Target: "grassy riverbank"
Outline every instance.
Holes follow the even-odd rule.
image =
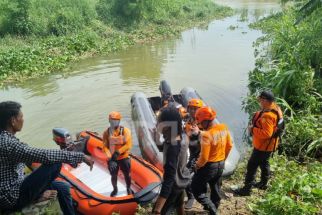
[[[232,14],[232,9],[216,5],[210,0],[152,0],[136,1],[124,0],[120,1],[94,0],[51,1],[19,0],[10,1],[0,0],[0,79],[2,84],[19,81],[66,69],[70,63],[84,57],[96,55],[103,55],[123,49],[135,44],[154,41],[178,35],[181,31],[190,27],[206,24],[212,19],[225,17]]]
[[[322,7],[319,1],[311,0],[307,6],[303,7],[303,3],[292,4],[279,13],[253,24],[252,27],[263,31],[265,35],[257,40],[255,45],[256,61],[256,67],[249,75],[249,95],[245,102],[245,109],[251,114],[258,108],[256,96],[262,89],[271,89],[278,98],[277,101],[283,109],[286,123],[286,130],[279,152],[282,156],[275,157],[272,161],[273,177],[269,189],[261,195],[255,195],[248,203],[250,210],[257,214],[322,214],[322,208],[322,163],[322,41]]]

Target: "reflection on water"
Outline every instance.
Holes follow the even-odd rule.
[[[153,44],[137,45],[127,50],[104,57],[96,57],[83,60],[73,65],[72,72],[56,74],[26,82],[22,86],[8,87],[0,91],[1,100],[15,100],[22,103],[25,116],[25,127],[19,136],[26,142],[39,147],[55,147],[52,142],[51,129],[59,126],[68,128],[72,133],[86,129],[102,132],[108,125],[107,114],[111,111],[116,110],[120,111],[124,117],[123,121],[125,125],[133,128],[130,113],[130,96],[137,91],[143,91],[149,96],[158,94],[158,85],[160,80],[165,79],[169,81],[174,92],[179,92],[183,87],[188,86],[194,87],[207,102],[216,108],[219,119],[227,124],[233,131],[237,144],[241,143],[244,129],[247,123],[247,115],[241,110],[243,97],[247,94],[248,73],[254,66],[254,61],[252,44],[262,33],[248,29],[248,23],[280,8],[276,1],[223,1],[216,1],[233,6],[237,11],[237,15],[221,20],[214,21],[208,25],[183,32],[180,38]],[[238,26],[231,29],[230,26]]]
[[[116,54],[110,57],[116,59],[120,59],[121,67],[121,78],[126,85],[130,85],[134,82],[144,84],[146,87],[151,86],[153,87],[157,85],[159,81],[161,73],[160,73],[162,65],[166,63],[167,55],[175,55],[176,41],[174,40],[170,40],[164,42],[147,46],[143,45],[139,45],[129,50],[123,51]]]

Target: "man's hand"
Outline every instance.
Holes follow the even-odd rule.
[[[111,159],[111,160],[116,161],[118,157],[120,154],[118,151],[115,151],[112,156]]]
[[[94,161],[90,156],[86,155],[84,155],[84,159],[83,162],[87,164],[90,168],[90,171],[92,171],[94,163]]]
[[[161,211],[166,201],[166,198],[159,196],[157,199],[152,212],[152,215],[156,215],[161,214]]]
[[[196,125],[192,125],[192,127],[191,131],[192,135],[198,135],[200,131],[199,127]]]
[[[196,166],[196,162],[194,162],[191,166],[191,172],[192,172],[196,173],[198,169],[197,164]]]

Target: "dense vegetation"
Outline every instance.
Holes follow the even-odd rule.
[[[251,113],[258,108],[256,100],[257,93],[263,89],[272,89],[278,98],[278,102],[284,110],[286,125],[286,131],[279,152],[282,156],[277,156],[272,160],[273,178],[270,187],[263,197],[255,200],[251,208],[256,214],[322,214],[322,167],[321,163],[322,155],[322,18],[322,8],[319,0],[311,0],[303,7],[303,1],[298,1],[277,14],[271,16],[253,24],[252,27],[260,29],[266,34],[255,43],[256,49],[255,53],[257,57],[255,69],[249,73],[249,95],[245,102],[245,109]]]
[[[8,82],[41,75],[66,68],[67,63],[79,59],[79,57],[98,54],[107,54],[116,50],[123,49],[135,43],[154,40],[178,34],[182,30],[193,25],[207,22],[211,19],[223,17],[232,13],[230,9],[216,5],[210,0],[101,0],[71,0],[67,1],[59,0],[0,0],[0,80]]]
[[[289,160],[284,156],[277,156],[272,159],[271,166],[273,173],[274,179],[271,184],[271,186],[267,193],[265,193],[264,198],[255,200],[255,204],[251,204],[253,211],[257,214],[287,214],[291,215],[314,214],[321,214],[322,208],[322,178],[321,174],[322,170],[322,165],[317,161],[312,161],[309,163],[300,165],[293,160]]]
[[[286,9],[281,13],[272,16],[252,25],[254,27],[262,30],[266,33],[264,37],[259,38],[256,44],[256,56],[257,54],[256,68],[249,75],[249,83],[250,95],[246,102],[246,108],[250,113],[259,107],[256,106],[256,93],[263,89],[272,89],[278,98],[278,103],[284,108],[287,124],[286,133],[283,139],[282,149],[287,155],[294,156],[301,159],[306,156],[318,158],[322,157],[322,121],[321,117],[322,109],[322,19],[322,7],[317,8],[313,13],[297,24],[298,14],[297,10],[293,7]]]

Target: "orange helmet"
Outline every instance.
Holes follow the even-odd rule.
[[[210,121],[215,119],[216,115],[216,111],[210,107],[203,107],[199,108],[196,112],[196,115],[195,116],[198,123],[200,123],[206,120],[209,120]]]
[[[119,112],[113,111],[109,114],[109,119],[117,120],[121,120],[122,116]]]
[[[200,108],[204,105],[203,104],[202,100],[193,98],[194,99],[190,99],[188,103],[188,108],[190,106],[191,107],[195,107]]]

